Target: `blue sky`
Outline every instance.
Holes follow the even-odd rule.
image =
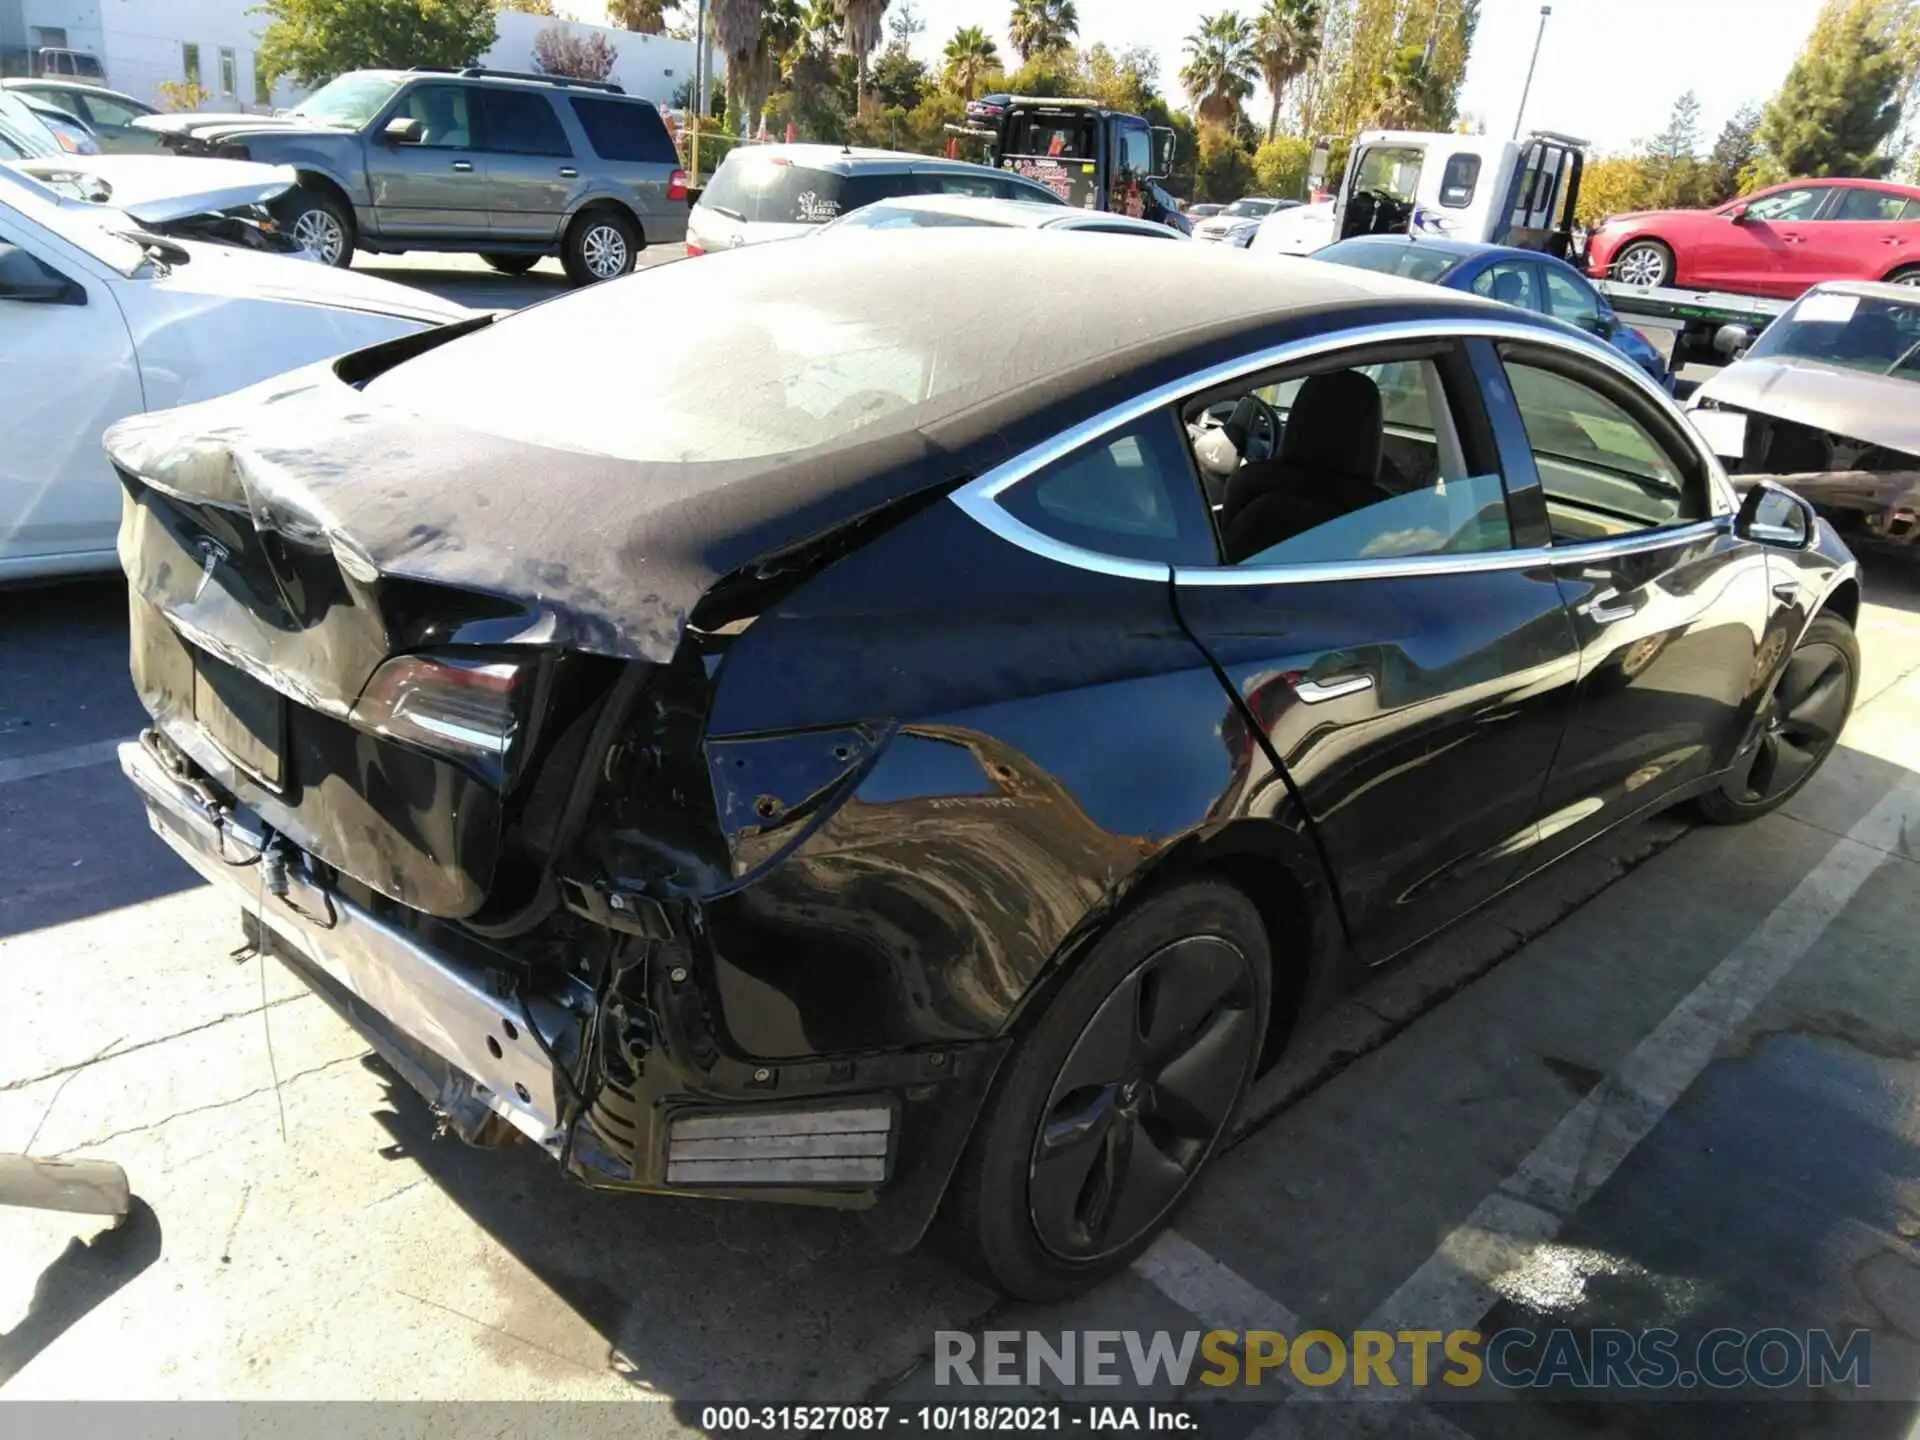
[[[1662,129],[1675,97],[1691,87],[1703,102],[1702,124],[1708,141],[1742,101],[1767,99],[1784,77],[1820,9],[1820,0],[1554,0],[1526,118],[1529,127],[1560,130],[1588,139],[1604,151],[1622,150]],[[1462,101],[1464,110],[1484,118],[1492,134],[1511,130],[1539,20],[1540,0],[1483,0],[1482,17]],[[1231,0],[1078,0],[1082,43],[1147,44],[1161,56],[1163,87],[1176,94],[1183,41],[1201,14],[1229,7]],[[1007,53],[1005,0],[913,0],[927,27],[915,49],[931,61],[956,27],[982,24]],[[1264,120],[1264,94],[1249,107]]]

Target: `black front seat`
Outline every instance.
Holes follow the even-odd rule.
[[[1228,481],[1220,523],[1228,563],[1238,563],[1280,542],[1385,498],[1377,488],[1384,442],[1383,404],[1377,384],[1356,370],[1313,376],[1302,386],[1290,410],[1279,456],[1243,465]]]

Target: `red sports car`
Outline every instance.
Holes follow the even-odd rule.
[[[1594,230],[1589,239],[1588,274],[1646,287],[1671,285],[1795,299],[1812,285],[1831,280],[1886,280],[1920,286],[1920,188],[1880,181],[1832,179],[1792,182],[1761,191],[1713,210],[1640,212],[1611,217]]]

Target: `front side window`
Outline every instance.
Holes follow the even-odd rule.
[[[1755,199],[1747,204],[1746,218],[1753,221],[1766,222],[1808,221],[1814,218],[1824,202],[1828,192],[1828,187],[1805,186],[1778,191]]]
[[[1463,153],[1450,156],[1443,173],[1440,190],[1440,204],[1448,208],[1466,208],[1472,204],[1482,166],[1482,157],[1476,154]]]
[[[1840,202],[1832,218],[1839,221],[1862,221],[1880,223],[1894,223],[1909,219],[1920,219],[1920,204],[1897,192],[1860,188],[1848,188],[1843,191]]]
[[[501,153],[561,157],[571,156],[571,148],[559,120],[546,96],[537,92],[486,88],[477,91],[487,150]]]
[[[1562,271],[1554,265],[1542,265],[1537,268],[1544,280],[1549,313],[1560,319],[1596,333],[1600,327],[1600,310],[1597,295],[1576,277]]]
[[[1196,460],[1215,500],[1222,559],[1230,566],[1255,566],[1355,562],[1508,549],[1513,543],[1502,480],[1491,456],[1468,456],[1440,360],[1425,357],[1282,375],[1255,382],[1244,394],[1202,397],[1191,408],[1188,423]]]
[[[1677,438],[1666,438],[1628,403],[1604,392],[1600,384],[1509,357],[1506,371],[1530,444],[1547,505],[1553,539],[1568,542],[1605,538],[1707,518],[1705,484],[1695,460]]]
[[[77,92],[60,89],[48,89],[28,88],[25,92],[38,101],[84,121],[88,118],[83,112],[83,103]]]
[[[1120,167],[1131,180],[1145,180],[1153,169],[1152,145],[1150,131],[1142,125],[1123,123],[1120,133]]]
[[[1501,303],[1529,309],[1544,311],[1546,307],[1539,283],[1537,266],[1529,261],[1504,261],[1489,267],[1474,279],[1472,287],[1474,293]]]
[[[470,122],[470,102],[472,94],[466,87],[444,84],[431,84],[417,87],[407,95],[396,113],[396,119],[403,116],[419,121],[417,145],[421,148],[434,149],[466,150],[472,146],[472,130]]]
[[[1103,437],[1018,482],[996,498],[1001,507],[1036,531],[1082,549],[1123,558],[1160,562],[1177,567],[1214,564],[1212,531],[1186,453],[1168,412],[1157,413]]]
[[[124,127],[140,116],[151,112],[128,103],[94,94],[86,97],[84,102],[90,121],[99,125]]]

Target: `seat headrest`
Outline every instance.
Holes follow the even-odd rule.
[[[1523,278],[1519,271],[1510,269],[1494,273],[1490,298],[1509,305],[1522,306],[1525,302],[1525,290]]]
[[[1303,384],[1288,413],[1280,459],[1292,466],[1310,468],[1372,482],[1378,479],[1384,443],[1383,404],[1377,384],[1359,371],[1347,370],[1311,377]]]

